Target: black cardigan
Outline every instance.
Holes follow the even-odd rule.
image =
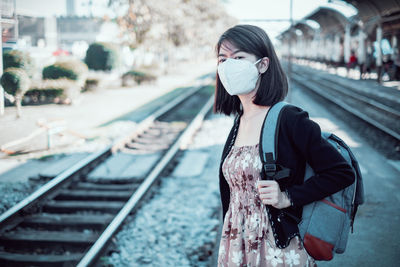
[[[277,180],[282,191],[286,191],[291,201],[292,206],[280,210],[270,206],[266,207],[276,244],[278,248],[284,248],[288,246],[291,239],[295,236],[300,236],[297,224],[300,222],[302,214],[302,206],[324,198],[348,186],[354,182],[355,176],[352,168],[336,149],[321,137],[321,131],[319,125],[309,119],[308,113],[297,107],[289,105],[282,110],[278,135],[278,146],[276,156],[276,163],[281,165],[290,169],[290,177]],[[219,172],[220,188],[220,192],[224,219],[230,203],[230,188],[222,172],[222,165],[231,148],[235,141],[240,120],[237,116],[226,142],[222,155]],[[304,182],[304,178],[306,162],[313,168],[315,175]]]

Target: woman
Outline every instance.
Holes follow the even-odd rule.
[[[314,261],[303,248],[297,225],[301,218],[302,206],[325,197],[351,184],[355,180],[352,169],[337,151],[322,139],[319,126],[308,118],[308,114],[295,106],[284,109],[280,121],[277,163],[292,170],[288,178],[276,180],[261,180],[262,166],[259,155],[259,146],[260,134],[264,119],[270,107],[285,98],[288,90],[287,79],[266,33],[258,27],[249,25],[238,25],[226,31],[221,37],[217,45],[218,63],[216,94],[214,110],[227,115],[236,115],[236,120],[224,147],[220,168],[220,190],[224,221],[218,259],[218,266],[315,266]],[[311,165],[316,175],[303,184],[306,161]]]

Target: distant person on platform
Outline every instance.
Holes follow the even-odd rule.
[[[290,169],[290,174],[278,180],[265,180],[260,155],[259,141],[264,119],[270,107],[286,97],[288,90],[288,82],[268,35],[261,28],[250,25],[239,25],[227,30],[220,38],[217,45],[218,63],[214,111],[229,115],[236,115],[235,121],[224,148],[219,170],[220,192],[224,219],[218,257],[218,267],[245,266],[315,266],[314,260],[306,251],[301,240],[297,224],[301,219],[303,205],[319,200],[350,185],[354,180],[353,171],[341,154],[322,137],[320,127],[308,118],[308,113],[295,106],[290,105],[282,110],[280,122],[276,164]],[[316,174],[304,183],[304,177],[306,162],[310,163]]]
[[[363,70],[361,76],[362,79],[367,79],[371,78],[371,73],[374,66],[374,63],[375,59],[373,55],[373,49],[371,45],[370,44],[367,46],[365,62],[363,65]]]
[[[351,71],[355,69],[358,64],[358,60],[356,54],[354,50],[352,50],[351,53],[348,64],[347,68],[348,72],[348,76],[349,75]]]

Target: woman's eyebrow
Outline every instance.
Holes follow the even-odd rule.
[[[231,54],[235,54],[239,52],[244,52],[242,51],[238,49],[238,50],[235,51]],[[226,55],[222,53],[221,52],[218,56],[218,57],[221,56],[225,56],[226,58]]]

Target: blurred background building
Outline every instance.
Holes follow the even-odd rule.
[[[363,69],[367,62],[373,62],[372,66],[377,69],[379,81],[383,75],[388,64],[393,64],[398,53],[399,17],[399,4],[394,0],[370,1],[327,1],[317,0],[299,1],[269,1],[205,0],[193,0],[189,1],[175,0],[162,1],[152,0],[117,0],[113,1],[103,0],[94,1],[90,0],[39,0],[35,1],[23,0],[0,0],[1,7],[3,51],[14,49],[29,53],[40,72],[43,67],[67,56],[83,60],[91,43],[100,42],[113,46],[118,55],[115,71],[121,74],[133,68],[150,68],[157,69],[164,73],[177,62],[188,60],[200,60],[214,57],[215,44],[220,34],[230,26],[239,23],[248,23],[257,25],[265,29],[270,35],[278,51],[282,57],[314,60],[321,61],[338,66],[346,66],[353,50]],[[295,4],[295,8],[289,4]]]
[[[139,65],[144,64],[151,65],[157,61],[162,62],[187,58],[191,49],[197,49],[197,54],[210,55],[217,37],[226,26],[235,23],[233,19],[227,15],[216,0],[200,1],[190,1],[186,4],[181,4],[181,9],[169,10],[170,2],[176,2],[177,7],[181,1],[135,1],[130,4],[126,1],[60,0],[56,1],[44,0],[37,1],[19,0],[1,0],[1,6],[3,21],[3,29],[2,34],[4,50],[15,49],[29,51],[36,62],[50,64],[51,60],[43,60],[53,55],[71,55],[83,59],[87,49],[90,44],[97,41],[111,43],[118,45],[119,52],[124,54],[122,64],[124,68],[128,68],[133,64]]]

